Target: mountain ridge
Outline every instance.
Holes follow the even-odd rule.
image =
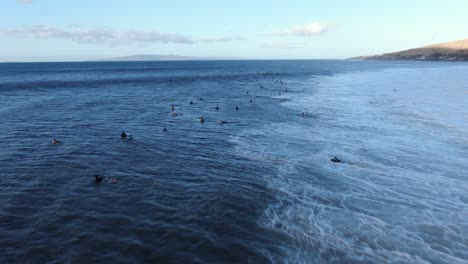
[[[102,61],[177,61],[200,60],[235,60],[238,58],[228,57],[206,57],[186,56],[169,54],[165,55],[155,54],[134,54],[136,55],[132,55],[105,59],[99,60]]]
[[[364,56],[354,57],[350,59],[357,60],[401,60],[424,61],[468,61],[468,39],[462,39],[462,40],[430,45],[406,50],[397,52],[387,53],[379,55]]]

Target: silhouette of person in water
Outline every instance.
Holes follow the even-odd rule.
[[[169,131],[165,128],[163,128],[163,132],[166,132]]]
[[[239,107],[237,106],[234,108],[237,110],[239,110]]]
[[[194,102],[190,101],[190,105],[194,104],[192,103]]]
[[[127,136],[127,134],[123,131],[122,130],[121,137],[123,139],[125,139]]]
[[[100,183],[104,182],[104,181],[106,178],[106,177],[98,175],[94,175],[94,177],[93,182],[97,184]],[[115,178],[113,179],[107,179],[105,182],[110,183],[118,183],[119,181],[119,179]]]
[[[54,138],[53,140],[52,138],[51,144],[56,145],[61,143],[62,142]]]
[[[342,163],[342,161],[335,156],[336,157],[334,157],[330,160],[335,163]]]
[[[253,102],[251,98],[250,101],[251,104]]]
[[[220,109],[218,104],[215,108],[217,111]]]
[[[93,181],[96,183],[101,183],[104,179],[105,177],[97,175],[93,176],[95,177]]]

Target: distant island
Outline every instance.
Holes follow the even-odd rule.
[[[386,60],[390,61],[401,60],[424,61],[468,61],[468,39],[439,44],[422,47],[398,52],[382,54],[381,55],[365,56],[350,58],[353,60]]]
[[[136,55],[134,55],[126,56],[100,60],[103,61],[178,61],[199,60],[235,60],[238,58],[228,57],[194,57],[190,56],[170,55],[164,55],[144,54],[140,54]]]

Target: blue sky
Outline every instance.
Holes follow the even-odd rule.
[[[169,1],[143,0],[1,0],[0,5],[0,61],[45,61],[97,59],[136,54],[171,54],[195,56],[234,57],[257,59],[336,59],[394,51],[442,42],[468,38],[468,1],[464,0],[415,0],[411,1],[343,0],[314,1],[310,0],[269,1],[257,0],[216,1],[206,0],[191,1],[175,0]]]

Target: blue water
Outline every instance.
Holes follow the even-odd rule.
[[[0,259],[0,263],[373,263],[468,263],[468,64],[444,63],[322,61],[197,61],[191,62],[125,62],[0,64]],[[106,176],[108,181],[98,184],[91,182],[94,174]],[[134,138],[129,141],[119,139],[122,129]],[[348,163],[329,162],[333,155]],[[51,145],[52,137],[61,140],[61,145]],[[180,116],[171,116],[171,103]],[[196,120],[205,117],[203,125]],[[220,119],[229,122],[219,126]]]

